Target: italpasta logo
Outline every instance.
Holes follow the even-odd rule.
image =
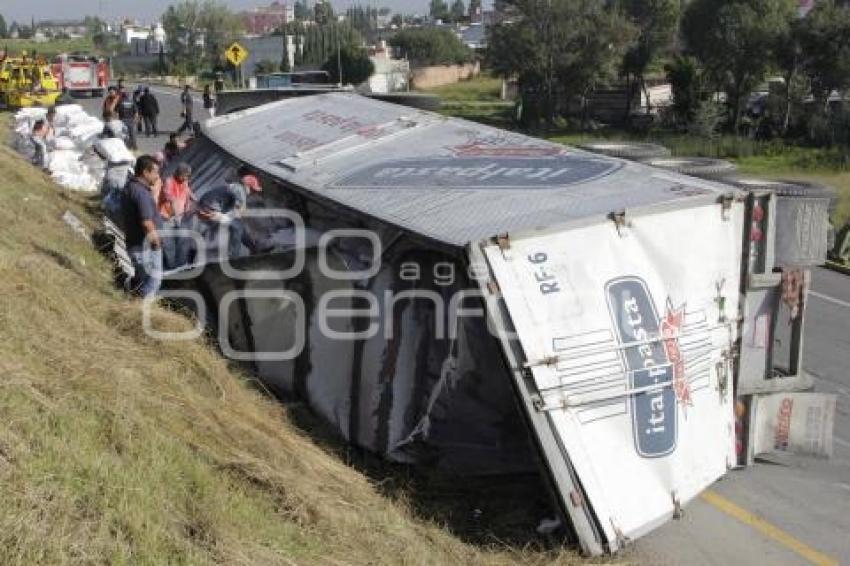
[[[525,188],[554,189],[586,182],[612,173],[621,166],[619,162],[566,154],[540,155],[537,151],[523,154],[519,149],[501,148],[484,151],[480,148],[448,157],[437,157],[418,159],[390,160],[366,166],[333,183],[334,188],[375,188],[398,189],[410,188],[453,189],[521,189]]]
[[[668,311],[663,319],[659,316],[646,283],[638,277],[622,277],[609,281],[606,285],[607,302],[620,347],[620,355],[627,371],[629,387],[632,391],[629,400],[636,451],[643,457],[661,457],[674,452],[677,442],[677,404],[690,396],[684,369],[685,364],[677,341],[684,316],[684,307],[672,310],[672,303],[668,301]]]

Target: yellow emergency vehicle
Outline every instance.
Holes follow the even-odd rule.
[[[38,106],[52,106],[60,94],[59,83],[52,73],[49,64],[41,59],[29,58],[25,55],[21,57],[4,57],[0,62],[0,106],[15,108]]]

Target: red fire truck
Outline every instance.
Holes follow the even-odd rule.
[[[109,59],[79,54],[65,54],[57,56],[52,65],[52,71],[58,79],[61,88],[66,88],[73,94],[97,96],[103,96],[109,84],[111,73]]]

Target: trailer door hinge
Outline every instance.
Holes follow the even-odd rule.
[[[733,194],[727,194],[720,197],[719,201],[721,205],[721,213],[723,221],[728,221],[731,216],[731,212],[732,204],[735,200]]]
[[[673,519],[680,519],[684,516],[684,512],[681,505],[681,502],[677,495],[675,490],[671,492],[671,496],[673,504],[674,511],[673,512]]]
[[[628,225],[628,221],[626,217],[626,213],[624,209],[623,211],[613,212],[609,214],[609,218],[613,221],[617,230],[619,237],[625,237],[625,229]]]

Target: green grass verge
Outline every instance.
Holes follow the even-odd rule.
[[[33,40],[15,39],[8,39],[0,40],[0,47],[7,49],[11,55],[16,56],[21,55],[24,51],[30,55],[36,54],[49,57],[62,53],[68,53],[77,51],[85,53],[93,53],[95,49],[93,44],[90,39],[84,38],[78,39],[54,39],[44,42],[37,42]]]
[[[501,89],[502,79],[481,75],[472,79],[459,82],[452,84],[425,90],[422,91],[440,96],[443,102],[448,103],[500,102]]]

